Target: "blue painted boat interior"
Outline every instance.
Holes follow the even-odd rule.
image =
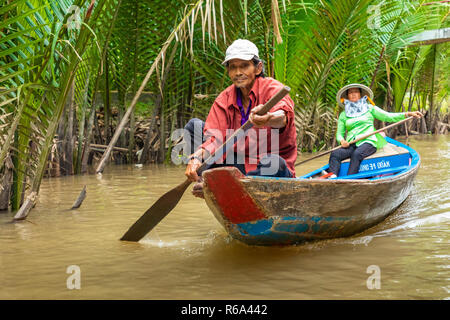
[[[342,163],[338,177],[329,179],[329,180],[354,179],[363,179],[374,180],[390,178],[403,173],[409,170],[417,165],[420,159],[418,153],[411,148],[393,139],[386,137],[387,142],[402,148],[406,149],[409,153],[388,156],[375,158],[365,159],[361,162],[360,169],[357,174],[349,175],[345,175],[349,167],[349,162]],[[308,179],[316,175],[329,168],[328,164],[320,168],[298,178],[299,179]]]
[[[386,136],[385,138],[387,142],[399,147],[406,149],[409,153],[402,154],[368,159],[364,159],[361,163],[359,173],[352,175],[346,175],[349,166],[349,162],[342,163],[339,176],[335,178],[331,178],[326,180],[359,179],[375,180],[382,179],[391,178],[401,174],[415,167],[419,163],[420,158],[417,152],[408,146]],[[316,175],[329,168],[328,164],[324,166],[295,179],[310,179]],[[252,178],[257,179],[286,180],[292,180],[292,178],[271,177],[261,176],[252,176]]]

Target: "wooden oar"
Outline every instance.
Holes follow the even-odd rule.
[[[349,144],[353,144],[357,142],[365,139],[368,137],[399,125],[408,121],[414,118],[415,117],[410,117],[395,123],[387,126],[375,131],[362,136],[357,139],[350,142],[349,143]],[[332,152],[341,148],[343,147],[341,146],[337,146],[337,147],[319,154],[311,158],[302,161],[295,164],[295,166],[305,163],[314,159],[316,159]]]
[[[192,183],[188,178],[185,181],[159,198],[129,229],[122,237],[120,240],[127,241],[138,241],[144,237],[149,232],[176,206],[187,188]],[[197,170],[199,174],[210,164],[217,160],[216,155],[219,157],[223,156],[228,150],[234,146],[234,143],[228,143],[229,141],[233,141],[238,134],[251,128],[253,125],[249,120],[237,130],[212,154],[202,164]],[[290,91],[289,87],[285,86],[266,103],[264,105],[258,113],[258,115],[264,115]]]

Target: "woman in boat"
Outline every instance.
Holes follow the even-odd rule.
[[[337,94],[337,103],[344,108],[339,117],[336,139],[343,147],[330,153],[328,174],[325,177],[332,178],[337,177],[339,173],[341,162],[346,159],[350,158],[350,164],[347,175],[358,173],[361,161],[383,147],[388,142],[379,134],[373,135],[354,144],[348,143],[365,134],[375,131],[374,122],[374,118],[386,122],[397,122],[411,116],[418,118],[424,116],[418,111],[399,113],[389,113],[374,105],[371,99],[373,99],[373,93],[369,87],[359,84],[349,84],[340,89]],[[345,131],[347,131],[347,135],[345,139]]]

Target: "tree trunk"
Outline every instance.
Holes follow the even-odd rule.
[[[165,154],[165,145],[166,137],[165,128],[165,124],[164,105],[162,101],[160,111],[160,148],[159,153],[158,162],[163,163]]]
[[[109,77],[109,66],[108,55],[106,51],[105,56],[105,87],[104,98],[105,96],[104,103],[104,128],[105,144],[107,144],[110,139],[111,135],[111,113],[110,98]]]
[[[153,131],[156,123],[156,119],[158,114],[159,108],[158,104],[160,104],[159,100],[160,96],[159,94],[156,100],[154,109],[152,117],[151,123],[147,131],[141,156],[139,163],[144,164],[148,161],[149,157],[150,145],[150,141],[153,135]]]
[[[75,86],[73,81],[70,91],[70,100],[68,112],[68,119],[67,128],[63,144],[64,148],[64,155],[63,160],[64,162],[63,167],[64,171],[64,175],[73,175],[73,146],[72,142],[73,134],[74,114],[75,110],[74,106],[74,102],[75,96],[74,98]]]
[[[89,85],[90,75],[89,71],[88,71],[84,88],[84,92],[83,97],[81,104],[82,104],[81,109],[81,116],[78,135],[78,144],[76,162],[75,173],[77,174],[81,173],[82,159],[83,147],[83,143],[85,143],[85,132],[86,112],[86,108],[88,104],[88,99]]]
[[[127,115],[128,120],[127,122],[123,122],[126,114],[125,110],[126,108],[126,97],[127,93],[125,91],[122,96],[120,103],[119,101],[120,106],[119,108],[118,123],[122,124],[123,123],[123,128],[121,128],[120,140],[118,145],[121,147],[126,147],[126,132],[125,127],[129,124],[129,120],[131,116],[132,110],[131,111],[128,116]],[[116,160],[116,164],[120,164],[124,163],[124,159],[126,162],[126,154],[124,157],[122,155],[118,156]],[[118,129],[117,127],[116,130]]]
[[[171,137],[169,137],[168,150],[167,155],[166,153],[165,161],[166,163],[170,163],[171,159],[171,153],[174,142]],[[169,134],[171,135],[174,131],[176,126],[176,111],[173,111],[172,113],[171,130]],[[176,144],[176,141],[175,142]]]
[[[99,127],[98,120],[97,116],[94,115],[94,126],[96,134],[96,136],[97,140],[94,139],[94,141],[101,144],[102,142],[103,144],[103,140],[102,136],[103,136]],[[95,114],[95,111],[94,112]],[[94,137],[95,139],[95,136]]]
[[[87,131],[85,139],[83,146],[82,162],[81,167],[81,173],[86,173],[88,164],[90,149],[90,144],[92,137],[92,130],[94,126],[94,124],[96,113],[96,108],[94,104],[95,103],[92,103],[88,121]]]
[[[23,220],[28,216],[29,212],[33,207],[37,198],[37,192],[32,192],[27,197],[23,204],[21,206],[19,210],[14,217],[14,220]]]
[[[434,85],[435,81],[436,61],[436,44],[434,44],[433,47],[433,61],[432,72],[430,88],[431,90],[430,94],[429,99],[430,104],[429,109],[428,129],[433,133],[433,125],[435,121],[434,110],[434,90],[435,86]]]
[[[8,210],[11,193],[11,189],[13,174],[13,164],[10,156],[8,154],[5,160],[4,172],[3,175],[0,180],[0,210]]]
[[[108,161],[112,151],[112,148],[116,143],[118,139],[128,120],[131,113],[134,109],[139,98],[148,82],[150,78],[157,66],[163,54],[175,36],[175,33],[172,33],[170,37],[168,38],[159,54],[153,63],[150,69],[147,73],[144,79],[134,97],[128,109],[119,125],[118,125],[109,145],[100,162],[96,169],[96,173],[102,173],[107,162]]]
[[[385,46],[383,46],[382,50],[381,50],[377,65],[373,75],[372,76],[371,84],[370,85],[370,89],[373,90],[374,90],[373,85],[374,87],[376,76],[378,72],[380,64],[381,64],[385,49]]]
[[[420,131],[419,132],[423,134],[426,134],[428,131],[426,121],[424,117],[423,117],[421,118],[420,119],[421,123],[420,127]]]
[[[408,123],[405,122],[404,124],[405,134],[408,139]],[[402,109],[402,112],[405,112],[405,107],[403,101],[401,105]],[[399,130],[400,132],[400,127]]]
[[[165,83],[166,81],[169,70],[173,62],[175,55],[177,49],[178,43],[176,42],[172,51],[168,62],[166,66],[162,80],[160,85],[161,85],[160,91],[155,101],[155,105],[152,117],[151,125],[147,131],[143,149],[141,157],[139,163],[142,164],[146,163],[148,159],[148,155],[150,147],[150,140],[153,135],[153,131],[156,121],[156,116],[157,116],[162,103],[162,92],[164,92]]]
[[[56,174],[59,176],[61,175],[61,169],[64,165],[65,145],[64,146],[66,128],[67,122],[67,118],[69,106],[69,103],[66,103],[65,107],[62,113],[62,115],[59,121],[57,132],[57,143],[58,165],[58,169]]]
[[[134,159],[134,155],[135,137],[136,126],[135,123],[135,114],[134,109],[131,113],[130,118],[130,127],[128,139],[128,163],[133,163]]]

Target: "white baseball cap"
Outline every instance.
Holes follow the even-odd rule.
[[[258,49],[255,44],[248,40],[242,39],[237,39],[227,48],[225,60],[221,63],[225,65],[229,61],[233,59],[251,60],[255,57],[259,58],[259,53]]]

